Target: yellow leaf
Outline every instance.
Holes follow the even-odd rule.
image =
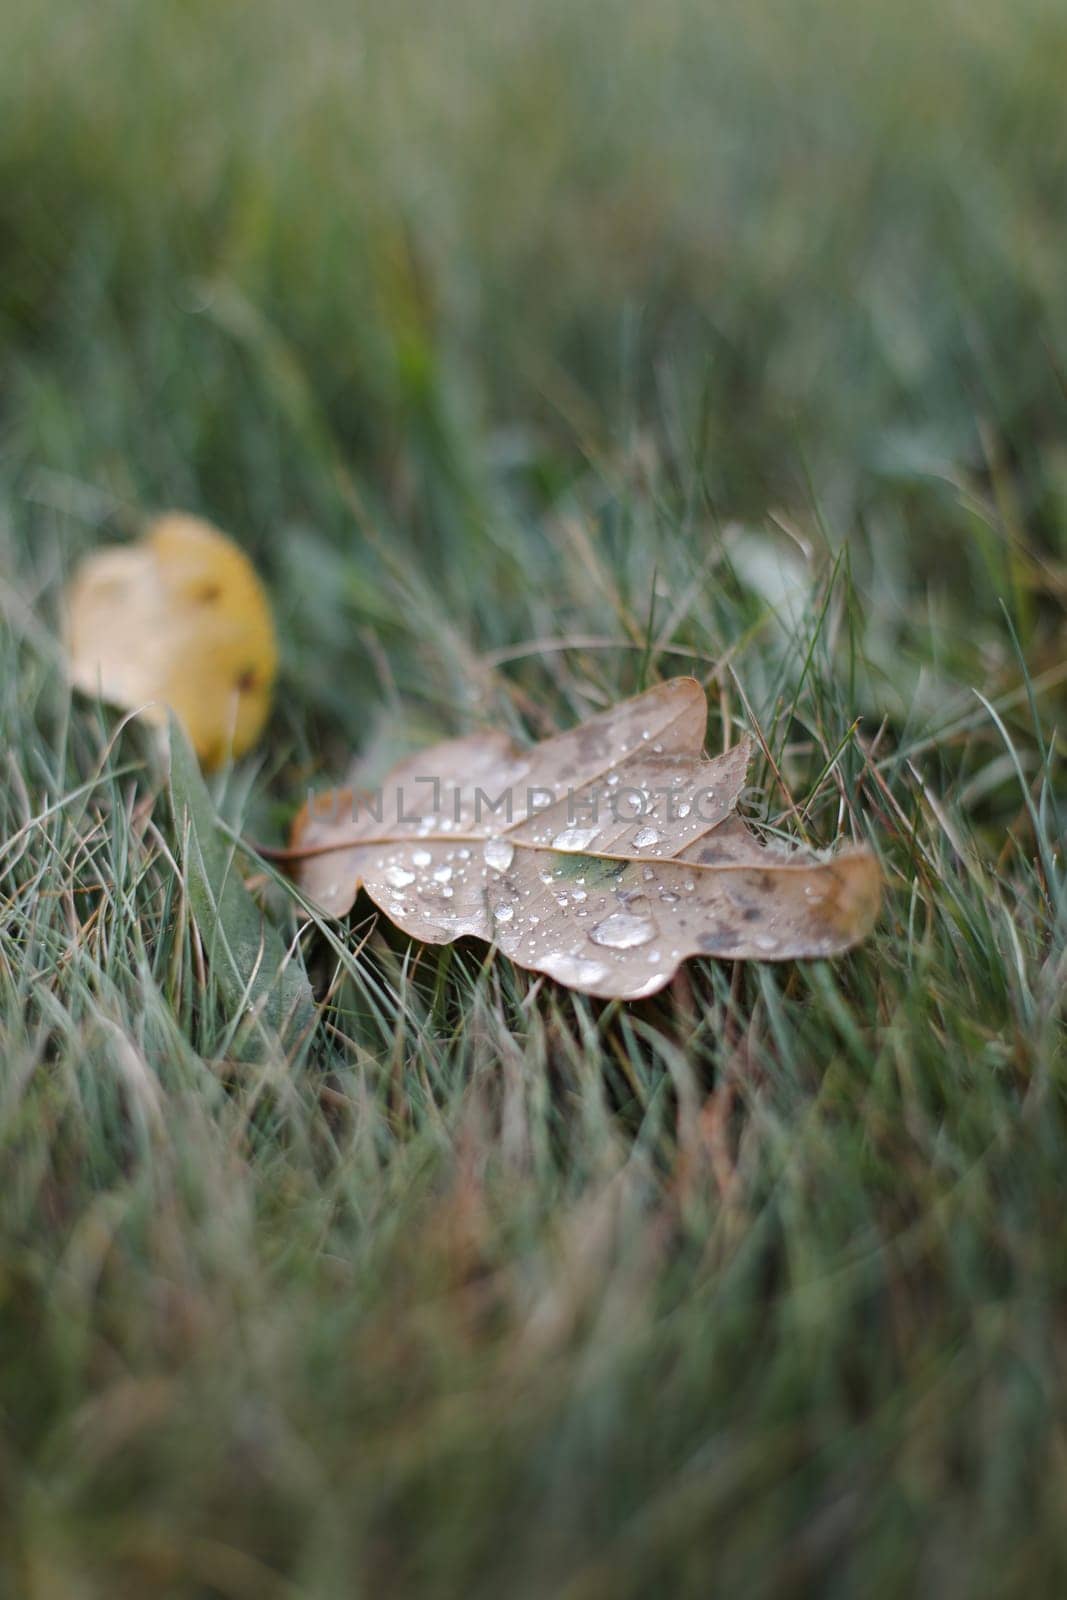
[[[71,680],[77,688],[127,709],[143,708],[152,720],[162,724],[169,706],[182,722],[204,767],[216,765],[228,755],[240,756],[255,741],[268,715],[277,663],[276,639],[267,596],[247,556],[228,538],[204,520],[172,512],[152,522],[139,544],[107,547],[88,556],[76,572],[67,594],[65,628]]]

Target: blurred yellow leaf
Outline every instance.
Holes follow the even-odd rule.
[[[276,640],[268,598],[248,558],[230,539],[204,520],[173,512],[154,521],[137,545],[105,547],[86,558],[75,574],[67,594],[65,629],[71,679],[75,687],[127,709],[145,708],[145,714],[162,724],[169,706],[184,726],[204,767],[216,765],[228,755],[240,756],[255,741],[268,715],[277,663]]]

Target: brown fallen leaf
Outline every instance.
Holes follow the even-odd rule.
[[[71,681],[79,689],[127,709],[144,708],[147,716],[163,726],[168,705],[184,725],[203,766],[216,765],[229,754],[240,755],[255,741],[268,714],[277,661],[275,636],[268,599],[249,560],[233,542],[206,521],[173,512],[154,521],[138,544],[106,547],[89,555],[77,569],[67,594],[64,623]]]
[[[880,871],[871,851],[850,846],[831,859],[770,849],[758,842],[735,810],[752,752],[749,739],[714,760],[702,756],[707,713],[704,692],[694,679],[677,677],[525,751],[501,733],[487,732],[443,743],[400,763],[373,797],[338,789],[317,798],[297,816],[288,853],[297,885],[323,912],[343,918],[361,887],[399,929],[430,944],[472,936],[492,942],[513,961],[590,995],[634,1000],[662,989],[685,958],[701,954],[734,959],[777,960],[838,954],[867,935],[879,911]]]

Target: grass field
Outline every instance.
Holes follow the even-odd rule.
[[[347,1600],[358,1595],[573,1600],[1061,1596],[1067,1592],[1067,891],[1064,867],[1067,543],[1067,9],[1060,0],[796,0],[448,0],[42,4],[4,19],[0,101],[0,1595],[16,1600]],[[284,654],[276,711],[258,751],[211,783],[219,814],[245,837],[279,844],[309,786],[334,783],[355,755],[369,783],[418,745],[492,724],[537,739],[675,672],[707,683],[710,751],[758,729],[769,826],[793,838],[869,840],[885,864],[886,908],[872,940],[841,961],[777,966],[692,962],[664,995],[633,1006],[588,1002],[471,947],[420,950],[358,908],[348,937],[310,926],[298,946],[323,1006],[315,1033],[298,1047],[242,1048],[188,886],[168,797],[147,739],[65,688],[56,635],[62,586],[77,557],[174,505],[211,517],[251,551],[274,597]],[[286,940],[305,922],[284,885],[251,862]]]

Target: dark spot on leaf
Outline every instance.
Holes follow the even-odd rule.
[[[701,950],[707,953],[713,954],[735,948],[739,939],[739,929],[732,927],[724,927],[701,935],[698,942]]]
[[[725,859],[727,852],[720,846],[707,846],[701,850],[699,858],[700,862],[708,864],[716,862]]]
[[[760,908],[756,906],[748,906],[742,911],[742,916],[745,921],[751,922],[759,920],[761,913]]]
[[[246,667],[239,675],[236,680],[236,687],[239,693],[249,693],[258,686],[258,673],[254,667]]]
[[[581,754],[586,760],[607,758],[611,753],[611,738],[608,730],[600,727],[590,727],[578,729],[578,747]]]
[[[221,586],[213,581],[203,584],[196,592],[195,597],[196,603],[207,605],[214,604],[221,597],[222,591]]]

